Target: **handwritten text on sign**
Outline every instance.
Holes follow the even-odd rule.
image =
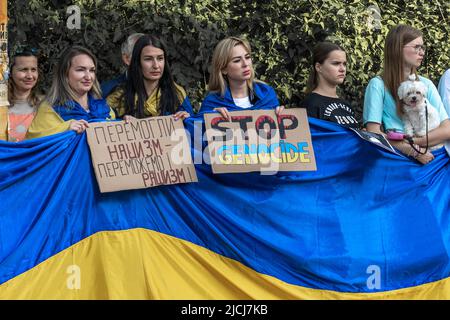
[[[231,122],[216,113],[205,114],[205,124],[207,129],[208,147],[214,173],[265,171],[316,171],[316,166],[307,117],[304,109],[287,109],[280,116],[276,116],[274,110],[230,112]]]
[[[95,172],[101,192],[108,192],[122,190],[144,188],[171,184],[196,182],[197,178],[191,157],[189,143],[181,120],[175,121],[172,116],[164,116],[132,120],[129,124],[122,121],[114,122],[91,123],[87,131],[88,142],[90,147]]]

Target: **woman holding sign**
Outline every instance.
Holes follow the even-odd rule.
[[[230,119],[229,111],[241,111],[244,109],[252,110],[263,109],[276,109],[277,115],[282,111],[284,107],[280,106],[274,89],[268,85],[255,79],[255,74],[253,69],[250,44],[245,40],[235,37],[229,37],[219,42],[215,48],[212,59],[212,68],[208,85],[209,93],[203,101],[201,108],[199,112],[201,113],[217,111],[225,118]]]
[[[23,48],[16,50],[12,58],[10,69],[11,74],[9,79],[8,88],[8,93],[9,107],[0,107],[0,127],[2,132],[0,132],[0,140],[6,140],[16,142],[24,140],[28,129],[36,113],[37,107],[41,98],[36,91],[36,86],[38,79],[38,60],[36,50],[31,48]]]
[[[72,130],[78,133],[84,132],[88,126],[88,122],[90,122],[115,119],[115,115],[101,95],[100,87],[96,78],[97,60],[90,50],[80,46],[73,46],[63,52],[55,70],[52,85],[44,101],[39,108],[35,118],[28,131],[27,138],[35,138],[50,135],[68,130]]]
[[[116,111],[117,115],[127,121],[132,117],[139,118],[168,115],[172,114],[176,120],[188,118],[193,112],[192,107],[184,89],[175,83],[172,76],[168,62],[166,48],[163,42],[159,39],[151,35],[144,35],[139,38],[134,47],[132,56],[129,68],[127,82],[108,96],[107,100],[109,105]]]
[[[337,87],[345,81],[347,63],[345,51],[339,45],[329,42],[320,42],[313,48],[313,54],[312,69],[309,78],[307,88],[307,94],[301,106],[306,108],[308,116],[337,123],[346,127],[358,128],[359,124],[355,117],[355,113],[348,102],[337,96]]]

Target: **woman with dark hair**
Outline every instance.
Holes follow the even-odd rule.
[[[107,100],[109,105],[116,111],[117,115],[127,121],[132,117],[141,118],[173,114],[175,120],[188,118],[193,112],[192,107],[184,89],[175,83],[172,76],[168,62],[166,48],[163,41],[151,35],[143,35],[135,44],[131,60],[128,71],[128,77],[125,83],[108,96]]]
[[[402,111],[400,99],[397,92],[401,82],[407,80],[411,74],[415,74],[417,79],[417,69],[421,64],[425,54],[425,48],[422,31],[407,25],[398,25],[389,31],[385,41],[384,54],[384,67],[381,75],[371,79],[366,89],[364,103],[363,120],[368,131],[382,134],[389,129],[404,132],[403,123],[401,119]],[[424,83],[427,88],[427,93],[426,97],[432,107],[437,109],[440,120],[440,126],[429,133],[427,137],[414,137],[412,147],[407,141],[390,141],[392,145],[405,154],[413,157],[424,165],[435,158],[430,151],[425,152],[429,146],[434,146],[442,143],[450,138],[450,122],[437,89],[429,79],[419,76],[419,80]]]
[[[16,51],[11,59],[10,72],[10,77],[8,83],[8,93],[9,107],[0,107],[0,140],[6,140],[16,142],[24,140],[28,129],[32,122],[37,110],[37,107],[41,98],[36,91],[36,86],[38,79],[38,61],[36,49],[27,48],[23,48]]]
[[[96,77],[97,61],[95,57],[90,50],[80,46],[74,46],[65,50],[62,54],[55,71],[51,87],[44,101],[39,108],[35,118],[32,123],[28,131],[27,138],[35,138],[50,135],[68,130],[72,130],[78,133],[84,132],[88,126],[88,122],[114,119],[115,115],[101,95],[99,84]]]
[[[313,48],[313,61],[307,88],[307,94],[301,106],[307,109],[308,116],[334,122],[347,127],[358,128],[359,124],[355,117],[355,113],[348,102],[337,96],[337,87],[344,82],[346,74],[346,53],[339,45],[329,42],[320,42]]]

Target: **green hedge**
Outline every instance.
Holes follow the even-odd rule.
[[[219,40],[230,35],[241,35],[247,37],[252,45],[257,76],[275,87],[282,103],[294,105],[302,98],[309,71],[310,51],[316,42],[326,39],[337,41],[348,51],[349,72],[341,94],[352,103],[360,115],[365,87],[369,79],[379,72],[382,59],[384,38],[390,28],[399,23],[408,23],[422,30],[429,49],[419,73],[430,78],[436,83],[444,70],[450,66],[450,43],[447,39],[449,32],[450,3],[442,1],[386,1],[377,3],[369,0],[339,1],[335,0],[313,1],[301,0],[297,1],[279,0],[268,1],[204,0],[131,0],[127,1],[111,0],[77,0],[71,1],[39,0],[17,0],[8,2],[10,21],[9,37],[11,47],[21,43],[28,43],[39,48],[42,55],[42,87],[46,87],[50,81],[51,67],[57,59],[62,49],[72,44],[81,44],[93,50],[100,62],[98,77],[103,80],[109,79],[121,72],[120,45],[131,32],[153,33],[162,36],[169,45],[169,56],[176,81],[187,89],[194,106],[198,108],[206,89],[210,59],[214,47]],[[67,15],[66,10],[70,4],[80,5],[82,18],[80,30],[69,30],[66,26]],[[373,20],[377,16],[368,9],[378,4],[381,15],[381,21]]]

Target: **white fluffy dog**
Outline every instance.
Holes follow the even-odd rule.
[[[422,137],[426,135],[427,123],[428,121],[428,132],[440,126],[440,118],[437,109],[432,106],[426,98],[427,89],[424,83],[420,81],[416,81],[416,77],[414,74],[409,76],[409,80],[403,81],[398,89],[398,95],[403,103],[402,107],[403,113],[402,119],[404,126],[404,133],[409,136],[414,137],[412,136]],[[429,149],[434,150],[439,148],[443,145],[438,145]]]

